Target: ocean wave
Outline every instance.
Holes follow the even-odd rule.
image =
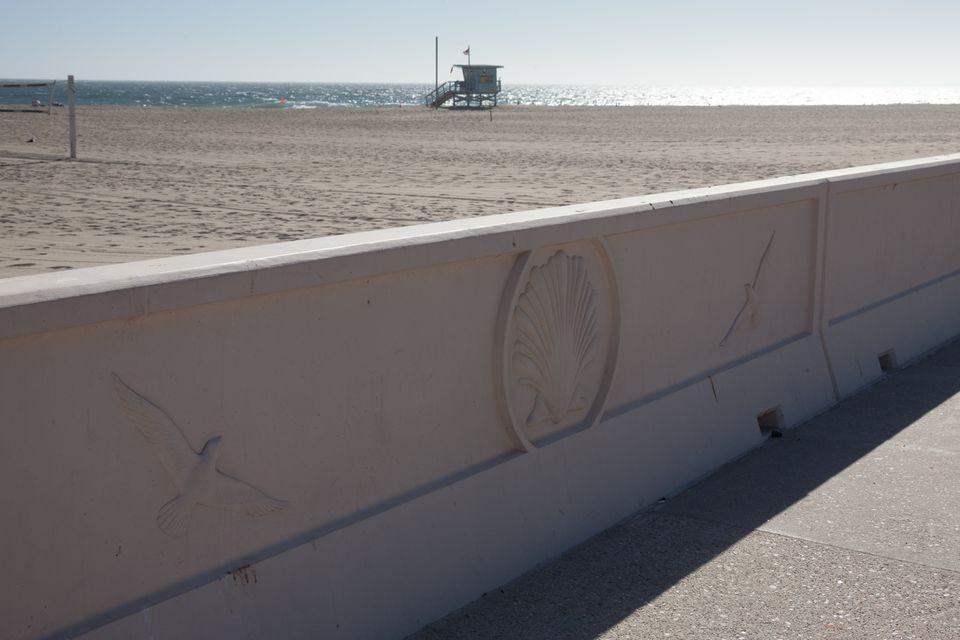
[[[960,87],[680,87],[549,85],[511,85],[505,82],[499,100],[501,104],[555,106],[706,106],[741,105],[872,105],[895,104],[960,104]],[[433,85],[418,84],[272,83],[87,81],[77,80],[77,103],[84,105],[211,107],[305,108],[417,106],[423,104],[423,97],[433,89]],[[0,104],[17,104],[32,97],[21,91],[0,91]],[[58,82],[53,100],[66,103],[66,82]],[[45,101],[48,97],[45,88],[38,93],[36,98]]]

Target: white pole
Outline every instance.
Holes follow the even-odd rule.
[[[69,130],[70,159],[76,159],[77,155],[76,128],[76,95],[75,84],[73,75],[68,75],[68,108]]]

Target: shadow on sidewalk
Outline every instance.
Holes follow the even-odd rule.
[[[960,391],[960,342],[955,342],[912,366],[892,373],[872,387],[836,405],[831,410],[755,450],[667,502],[640,513],[585,542],[555,560],[486,595],[457,612],[428,625],[407,640],[432,640],[443,638],[589,639],[600,636],[757,529]],[[659,638],[665,629],[648,629]],[[701,612],[689,610],[685,617],[696,617]]]

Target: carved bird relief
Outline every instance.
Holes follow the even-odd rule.
[[[191,516],[198,505],[237,512],[252,516],[260,516],[285,509],[287,502],[270,497],[249,484],[220,472],[217,468],[221,436],[210,438],[199,453],[195,451],[173,419],[160,408],[128,386],[118,375],[113,374],[115,388],[127,416],[149,443],[179,491],[179,495],[161,507],[156,519],[158,525],[168,536],[179,537],[186,533]]]
[[[718,346],[723,347],[729,339],[745,311],[749,310],[750,314],[751,325],[755,330],[759,325],[758,285],[763,266],[772,245],[775,235],[775,229],[772,233],[758,264],[753,282],[744,284],[745,296],[745,301],[736,315],[728,330],[720,342]]]

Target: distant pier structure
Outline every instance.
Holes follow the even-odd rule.
[[[451,108],[473,109],[490,108],[497,106],[498,95],[501,90],[501,82],[498,77],[498,69],[503,68],[502,65],[467,64],[454,66],[461,69],[463,74],[463,80],[447,81],[425,96],[424,101],[426,106],[437,108],[444,106]]]

